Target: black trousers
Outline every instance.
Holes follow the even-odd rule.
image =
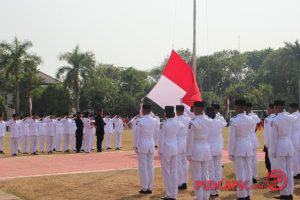
[[[83,133],[81,132],[77,132],[76,130],[76,150],[77,152],[81,150],[83,137]]]
[[[271,164],[269,158],[268,152],[268,148],[265,146],[264,145],[265,159],[265,165],[269,173],[270,171],[271,173]]]
[[[104,137],[104,132],[101,131],[99,132],[96,131],[97,143],[97,149],[98,151],[102,150],[102,144]]]

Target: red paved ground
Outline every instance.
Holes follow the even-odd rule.
[[[96,153],[84,154],[86,153],[78,154],[70,154],[50,155],[32,156],[14,157],[4,158],[0,159],[0,180],[7,179],[22,177],[38,176],[53,175],[58,174],[81,173],[91,172],[96,171],[117,170],[132,169],[137,168],[137,163],[136,154],[131,151],[125,151],[123,152],[112,152]],[[223,152],[224,163],[228,163],[228,155],[227,150]],[[264,153],[258,151],[258,160],[264,160]],[[160,166],[159,161],[157,157],[155,157],[155,167]]]

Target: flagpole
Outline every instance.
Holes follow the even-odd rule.
[[[197,12],[196,5],[196,0],[194,0],[193,11],[193,52],[192,63],[192,67],[194,74],[196,78],[197,81],[196,71],[197,73],[196,66],[197,62],[196,49],[196,36],[197,32],[196,21],[196,16]],[[202,92],[202,86],[201,77],[197,78],[199,79],[200,85],[200,89]]]

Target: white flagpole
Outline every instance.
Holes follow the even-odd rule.
[[[195,76],[196,74],[196,0],[194,0],[193,16],[193,52],[192,65],[192,69],[193,69]]]

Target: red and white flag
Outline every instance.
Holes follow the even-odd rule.
[[[154,87],[146,97],[150,99],[163,108],[168,105],[173,106],[185,104],[189,107],[193,105],[194,101],[201,101],[202,99],[194,74],[190,66],[173,50],[171,54],[170,58],[160,78]]]

